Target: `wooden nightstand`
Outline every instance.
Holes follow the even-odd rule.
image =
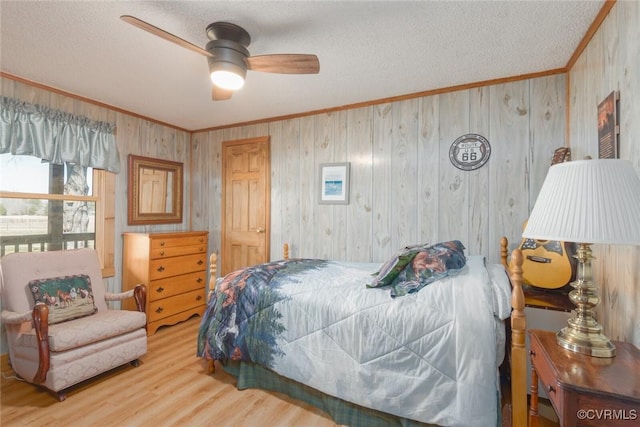
[[[530,426],[538,426],[538,393],[537,386],[539,377],[560,420],[561,426],[630,426],[640,424],[640,351],[630,343],[614,341],[617,355],[613,358],[597,358],[569,351],[557,345],[555,332],[539,330],[529,330],[531,344],[532,384],[530,415]]]
[[[525,311],[528,329],[535,329],[556,331],[561,329],[566,326],[572,310],[576,308],[569,299],[567,290],[549,290],[538,288],[528,285],[524,285],[523,290],[525,298]],[[553,418],[551,404],[546,401],[547,410],[543,413]],[[540,388],[539,393],[541,398],[548,398],[546,391],[539,385]],[[531,378],[527,377],[527,388],[529,395],[531,388]],[[530,340],[528,336],[526,338],[526,347],[527,353],[530,349]],[[530,372],[531,366],[531,362],[527,358],[527,372]]]

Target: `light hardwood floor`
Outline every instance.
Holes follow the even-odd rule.
[[[0,401],[0,423],[1,427],[26,426],[63,426],[67,427],[108,426],[145,426],[163,427],[170,426],[263,427],[286,427],[290,426],[325,427],[336,425],[329,416],[314,407],[280,394],[251,389],[240,391],[235,388],[235,380],[221,369],[217,369],[215,374],[206,374],[207,364],[196,356],[196,338],[200,317],[195,316],[185,322],[173,326],[162,327],[148,339],[148,353],[142,357],[140,366],[136,368],[128,365],[114,370],[81,384],[69,392],[66,401],[60,402],[50,393],[27,383],[10,378],[14,373],[3,356]],[[547,423],[543,418],[543,426],[559,426],[555,423]],[[509,396],[508,390],[503,390],[503,395]]]
[[[196,356],[196,338],[200,317],[195,316],[183,323],[160,329],[148,339],[148,353],[142,357],[140,366],[136,368],[129,365],[119,368],[84,383],[70,391],[65,401],[59,403],[53,395],[30,384],[4,377],[15,375],[3,357],[0,402],[0,423],[3,427],[16,426],[157,426],[248,426],[306,426],[313,427],[336,426],[330,417],[313,407],[279,394],[256,390],[237,391],[233,378],[219,368],[214,375],[206,374],[206,363]]]

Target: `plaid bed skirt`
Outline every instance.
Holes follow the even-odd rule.
[[[302,401],[315,407],[330,415],[336,424],[340,425],[358,427],[362,426],[373,427],[428,427],[433,425],[411,420],[363,407],[328,395],[305,385],[281,376],[259,365],[245,362],[229,362],[222,367],[238,381],[236,387],[240,390],[251,388],[255,388],[282,393],[295,399]]]

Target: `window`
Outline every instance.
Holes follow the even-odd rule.
[[[63,165],[54,165],[30,156],[16,156],[3,153],[0,157],[0,255],[16,252],[28,252],[73,249],[86,247],[96,249],[100,255],[104,276],[113,275],[113,237],[107,237],[107,230],[113,234],[113,202],[109,207],[107,201],[109,192],[113,192],[115,185],[115,179],[108,179],[111,174],[101,170],[67,164]]]

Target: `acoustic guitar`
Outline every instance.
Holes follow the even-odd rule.
[[[522,252],[524,258],[523,267],[523,281],[530,286],[547,289],[560,289],[575,279],[576,265],[577,261],[574,257],[575,253],[575,244],[568,242],[524,238],[521,242],[519,248]],[[551,165],[570,160],[570,148],[562,147],[555,150]],[[525,220],[523,228],[527,225]]]

